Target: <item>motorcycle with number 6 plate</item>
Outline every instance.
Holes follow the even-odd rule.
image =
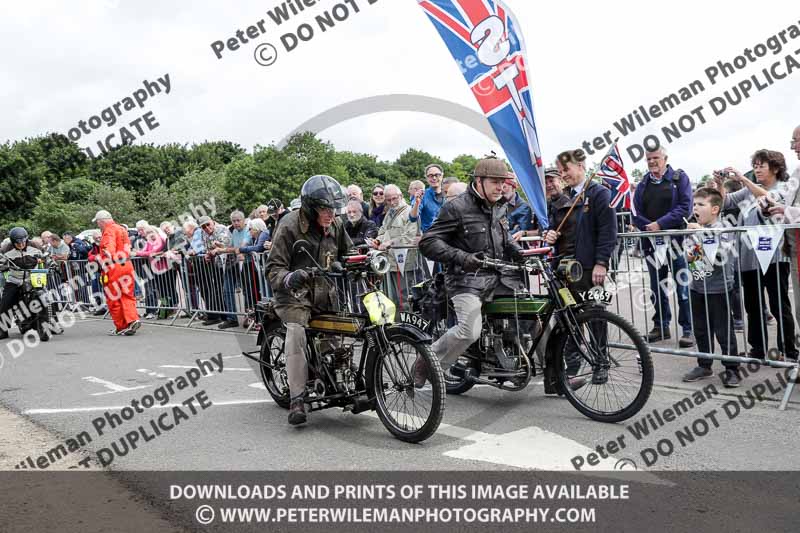
[[[378,289],[379,281],[389,268],[389,261],[384,252],[373,251],[345,257],[344,263],[334,262],[325,270],[314,260],[309,242],[301,240],[292,245],[294,255],[306,254],[316,266],[305,269],[310,275],[310,284],[295,295],[301,296],[307,291],[336,289],[338,311],[312,315],[306,331],[305,355],[309,369],[305,400],[310,412],[337,407],[355,414],[373,409],[388,431],[399,440],[416,443],[431,437],[439,426],[445,409],[446,394],[442,370],[438,360],[430,350],[431,338],[417,327],[397,321],[395,304]],[[257,343],[260,349],[243,353],[263,382],[269,394],[280,407],[289,408],[290,398],[286,366],[286,327],[276,315],[273,300],[257,304],[257,317],[261,325]],[[415,387],[412,369],[419,358],[428,366],[427,384],[420,388]],[[357,292],[366,312],[355,312],[348,309],[352,290]]]
[[[20,304],[15,306],[12,311],[21,334],[25,335],[28,331],[36,331],[40,340],[45,342],[50,340],[52,332],[58,334],[63,333],[52,314],[51,306],[46,300],[48,276],[50,270],[44,267],[36,257],[28,256],[13,258],[6,256],[10,268],[3,273],[6,285],[18,285]]]

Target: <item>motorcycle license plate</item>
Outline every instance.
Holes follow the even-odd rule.
[[[400,320],[402,323],[411,325],[421,330],[426,331],[431,322],[417,315],[412,313],[400,312]]]
[[[613,297],[612,293],[610,291],[595,289],[590,290],[582,292],[580,297],[585,301],[593,301],[598,303],[607,304],[611,304]]]
[[[34,288],[45,288],[47,285],[47,270],[34,270],[30,272],[31,286]]]
[[[559,290],[559,294],[565,306],[573,306],[577,304],[569,289],[567,288],[562,288]]]

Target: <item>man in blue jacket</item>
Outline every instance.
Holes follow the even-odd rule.
[[[445,196],[442,190],[442,184],[443,170],[441,166],[437,164],[431,164],[426,167],[425,172],[426,178],[429,186],[422,194],[418,196],[409,215],[409,220],[413,222],[420,221],[420,228],[423,233],[427,231],[432,225],[438,214],[445,200]]]
[[[649,172],[645,175],[636,189],[633,202],[635,214],[633,218],[634,225],[641,231],[659,231],[685,228],[685,219],[692,211],[692,187],[688,176],[681,170],[674,170],[668,163],[665,148],[661,147],[655,151],[646,153]],[[649,274],[652,302],[655,308],[654,327],[646,336],[649,343],[671,338],[669,326],[672,317],[669,301],[664,285],[671,269],[678,301],[678,320],[683,332],[679,342],[679,347],[690,347],[694,344],[689,306],[689,295],[687,263],[682,252],[682,238],[678,237],[671,239],[662,237],[667,248],[668,264],[658,265],[653,244],[649,238],[641,239]]]

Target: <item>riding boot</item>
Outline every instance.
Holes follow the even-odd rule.
[[[288,416],[288,423],[291,425],[299,425],[305,423],[307,420],[307,416],[305,406],[304,395],[292,398]]]

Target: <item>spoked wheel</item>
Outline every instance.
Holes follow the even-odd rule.
[[[397,439],[414,443],[420,442],[432,436],[440,424],[445,408],[445,388],[443,374],[438,360],[427,345],[401,333],[387,333],[388,349],[385,353],[371,352],[367,370],[368,388],[375,395],[377,414],[384,425]],[[422,388],[415,388],[414,379],[414,366],[418,358],[427,366],[427,380]]]
[[[560,384],[569,402],[580,412],[591,419],[604,422],[617,422],[625,420],[638,413],[645,404],[652,391],[654,371],[649,349],[644,340],[632,325],[623,318],[602,309],[590,309],[576,315],[577,334],[573,336],[565,335],[560,337],[559,346],[555,346],[556,364]],[[603,367],[607,372],[607,379],[602,371]]]
[[[277,405],[285,409],[289,409],[290,401],[290,394],[286,366],[285,340],[286,330],[282,325],[276,325],[266,330],[260,353],[260,361],[268,366],[260,365],[260,374],[265,387]]]

